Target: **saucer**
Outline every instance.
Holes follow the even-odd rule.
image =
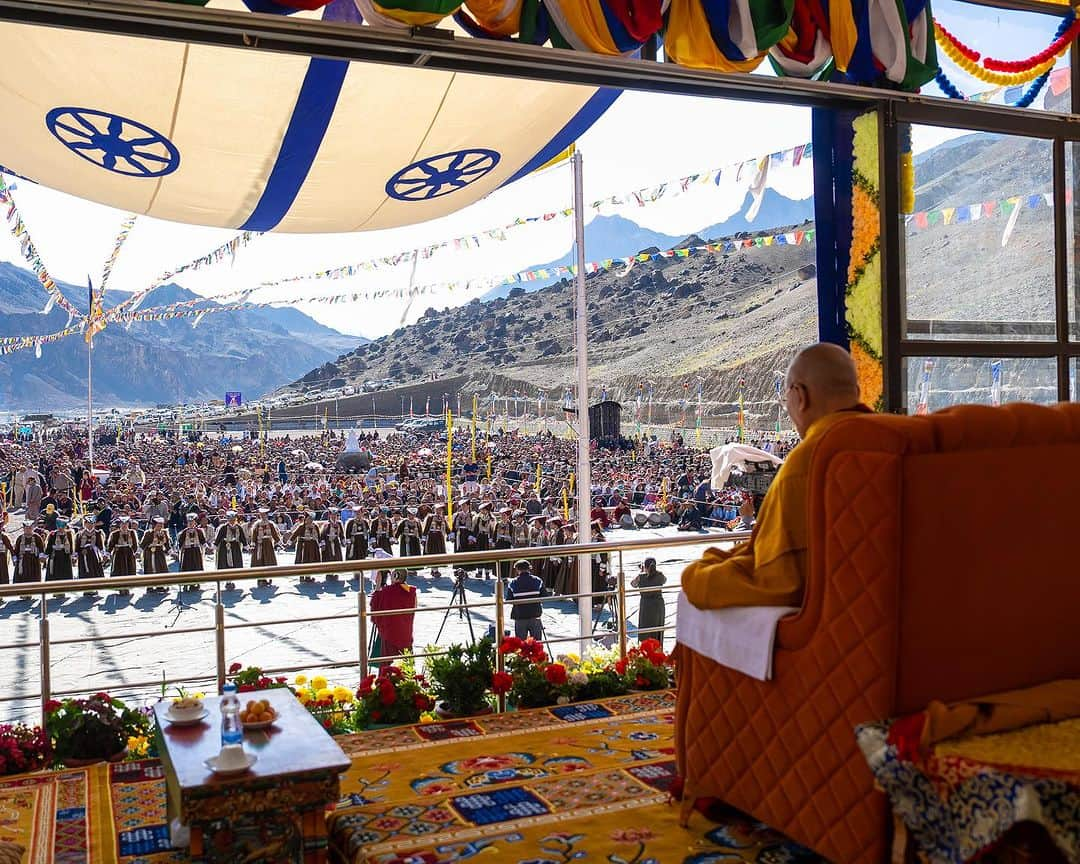
[[[192,717],[182,718],[176,718],[171,715],[171,710],[167,710],[164,714],[165,719],[172,725],[183,726],[194,725],[201,722],[209,716],[209,711],[205,708],[199,715]]]
[[[208,758],[204,761],[204,765],[217,775],[229,775],[242,773],[248,771],[257,761],[257,756],[245,752],[245,764],[227,767],[219,767],[218,762],[219,756],[217,755]]]

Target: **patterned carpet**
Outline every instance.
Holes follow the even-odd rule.
[[[332,850],[338,861],[354,864],[435,864],[475,858],[512,864],[565,864],[571,862],[618,864],[712,864],[716,862],[757,862],[761,864],[801,864],[819,859],[763,826],[733,811],[695,815],[688,830],[677,826],[677,807],[667,804],[667,791],[675,773],[672,735],[673,693],[636,694],[597,703],[494,715],[477,719],[369,731],[337,739],[354,763],[342,782],[342,800],[330,819]],[[3,779],[0,783],[0,837],[29,846],[26,864],[172,864],[189,860],[183,851],[169,849],[162,767],[154,760]]]

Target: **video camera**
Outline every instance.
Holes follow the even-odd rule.
[[[744,490],[754,495],[755,500],[765,495],[776,476],[779,467],[768,461],[754,462],[748,461],[743,472],[734,472],[729,476],[728,483],[733,486]]]

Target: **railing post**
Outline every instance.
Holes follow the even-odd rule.
[[[215,619],[216,676],[218,693],[222,693],[226,680],[225,621],[221,582],[217,581],[216,601],[214,613]]]
[[[368,631],[367,598],[364,589],[364,583],[363,574],[361,573],[357,602],[359,653],[360,678],[367,677],[369,663],[368,642],[369,644]]]
[[[497,579],[495,593],[495,631],[496,672],[504,673],[504,658],[502,653],[499,649],[503,638],[505,622],[505,613],[503,587],[501,579]],[[505,694],[498,694],[497,699],[497,710],[500,714],[505,711]]]
[[[617,598],[618,618],[618,631],[620,658],[625,659],[627,655],[627,631],[626,622],[628,618],[626,604],[625,577],[623,563],[623,553],[619,549],[618,554]]]
[[[51,699],[51,652],[47,603],[47,594],[40,595],[39,640],[40,672],[40,688],[42,727],[45,727],[45,706]]]

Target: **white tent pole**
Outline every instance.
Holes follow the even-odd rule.
[[[577,504],[578,542],[587,543],[591,538],[591,495],[588,369],[587,338],[587,310],[585,268],[585,233],[583,195],[582,158],[580,152],[575,152],[572,159],[574,194],[575,241],[577,270],[575,284],[575,326],[578,424],[577,483]],[[580,644],[580,655],[584,656],[592,634],[592,599],[582,595],[578,601]],[[591,555],[578,555],[577,578],[577,593],[582,594],[591,591]]]

